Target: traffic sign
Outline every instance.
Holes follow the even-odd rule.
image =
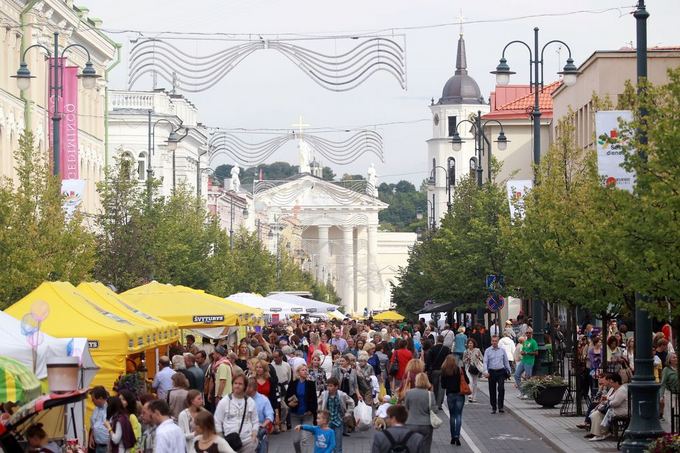
[[[503,296],[499,294],[490,294],[486,301],[488,309],[491,311],[499,311],[503,308],[505,304],[505,300]]]

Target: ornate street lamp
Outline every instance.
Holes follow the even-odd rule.
[[[101,77],[96,71],[91,60],[91,56],[89,50],[81,44],[76,43],[68,45],[60,52],[59,43],[59,32],[54,32],[54,43],[52,51],[42,44],[34,44],[25,49],[21,56],[20,66],[16,74],[11,77],[16,79],[17,87],[22,91],[29,89],[31,84],[31,79],[36,77],[31,74],[26,61],[26,53],[33,48],[40,48],[46,51],[48,58],[52,59],[53,80],[48,89],[48,97],[52,98],[54,103],[52,119],[53,175],[59,175],[60,161],[60,130],[61,112],[59,112],[58,103],[60,97],[63,96],[63,73],[64,65],[63,61],[67,51],[73,48],[80,48],[87,54],[87,62],[81,72],[78,76],[81,80],[84,88],[89,90],[95,87],[97,79]]]

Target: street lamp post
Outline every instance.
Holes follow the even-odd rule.
[[[178,133],[182,127],[182,120],[177,128],[169,119],[161,118],[152,123],[152,110],[148,110],[148,137],[149,151],[147,157],[147,186],[149,193],[149,202],[151,199],[151,181],[153,177],[153,172],[151,160],[151,155],[155,153],[155,142],[156,126],[161,123],[165,123],[171,126],[171,131],[167,139],[167,149],[172,152],[172,187],[174,192],[176,186],[175,161],[175,155],[177,147],[180,141],[187,137],[189,130],[188,128],[184,128],[184,135],[180,136]]]
[[[27,90],[30,86],[31,79],[34,78],[31,74],[25,59],[27,52],[33,48],[42,48],[52,60],[53,81],[49,86],[48,97],[53,97],[52,133],[53,173],[55,176],[59,175],[60,131],[61,112],[59,112],[59,99],[63,94],[63,72],[64,66],[63,61],[67,51],[73,48],[80,48],[87,54],[87,61],[81,73],[78,77],[82,80],[84,88],[89,90],[95,87],[97,78],[101,77],[94,68],[89,50],[83,45],[76,43],[66,46],[60,53],[59,42],[59,33],[54,31],[54,43],[52,51],[42,44],[34,44],[25,49],[21,57],[20,66],[15,76],[18,88],[22,91]]]
[[[429,182],[433,187],[436,187],[436,170],[441,169],[445,171],[445,179],[447,198],[447,210],[450,211],[452,205],[451,200],[451,186],[455,186],[455,158],[449,157],[447,160],[447,167],[436,165],[436,159],[433,159],[433,166],[430,177]]]
[[[635,372],[629,387],[631,418],[629,426],[626,430],[625,439],[622,445],[622,452],[642,452],[646,450],[651,440],[662,435],[663,431],[658,417],[659,411],[659,400],[658,393],[659,385],[655,381],[653,372],[652,319],[648,312],[643,308],[640,294],[636,294],[635,313]],[[642,93],[647,76],[647,29],[646,24],[649,14],[646,9],[644,0],[638,0],[637,7],[634,13],[636,21],[636,45],[638,94]],[[647,110],[643,107],[639,111],[639,117],[644,126],[636,131],[638,140],[642,146],[648,142],[644,125]]]
[[[492,181],[491,166],[491,144],[486,136],[486,128],[489,123],[494,123],[500,127],[500,131],[496,141],[499,151],[504,151],[507,147],[509,141],[504,133],[503,125],[500,121],[493,119],[482,122],[481,111],[478,111],[473,121],[465,119],[457,123],[451,141],[453,150],[457,152],[462,149],[462,145],[465,141],[461,138],[458,129],[462,123],[469,123],[472,127],[475,139],[475,157],[470,159],[471,165],[474,161],[474,167],[471,166],[476,172],[478,186],[482,187],[482,176],[483,172],[481,164],[482,156],[484,149],[484,143],[488,144],[489,151],[488,176],[488,181]]]
[[[427,202],[429,207],[430,215],[430,223],[429,228],[434,232],[436,229],[435,205],[435,195],[436,194],[432,193],[432,200],[428,199]]]
[[[510,77],[514,73],[510,68],[505,57],[505,53],[508,47],[513,44],[523,45],[529,51],[530,73],[530,86],[534,96],[534,106],[531,114],[533,122],[533,161],[535,168],[534,183],[538,185],[538,167],[540,163],[541,144],[540,127],[541,109],[540,111],[539,95],[544,85],[543,73],[544,63],[544,51],[550,44],[561,44],[568,50],[568,57],[562,71],[557,73],[563,76],[564,85],[570,86],[574,85],[579,71],[574,64],[570,47],[563,40],[550,40],[539,49],[539,27],[534,27],[534,41],[533,52],[530,45],[520,40],[514,40],[505,45],[496,70],[491,73],[496,75],[496,81],[499,86],[509,85]],[[544,309],[543,302],[535,297],[532,303],[532,314],[534,337],[539,347],[538,365],[535,370],[539,373],[544,372],[542,365],[545,354],[545,341],[544,336],[545,332]]]

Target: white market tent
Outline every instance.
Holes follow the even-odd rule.
[[[40,331],[39,335],[39,343],[34,357],[33,350],[22,331],[22,322],[0,310],[0,334],[1,354],[14,359],[22,363],[40,379],[45,379],[47,375],[46,361],[50,358],[72,356],[79,357],[82,367],[81,383],[83,388],[88,388],[98,369],[90,354],[87,338],[55,338]]]
[[[263,310],[265,315],[270,315],[277,314],[285,316],[299,315],[305,313],[305,307],[295,303],[263,297],[253,293],[238,293],[228,296],[229,300],[253,307],[259,308]]]
[[[270,299],[295,305],[304,307],[306,313],[325,313],[337,310],[338,306],[312,299],[305,298],[294,294],[286,293],[273,293],[267,296],[267,299]]]

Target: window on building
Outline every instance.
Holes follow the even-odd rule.
[[[147,154],[144,152],[140,152],[138,158],[137,163],[137,167],[138,179],[142,181],[146,179],[146,166]]]
[[[448,116],[448,136],[452,137],[454,134],[456,130],[457,121],[457,117],[455,116]]]

